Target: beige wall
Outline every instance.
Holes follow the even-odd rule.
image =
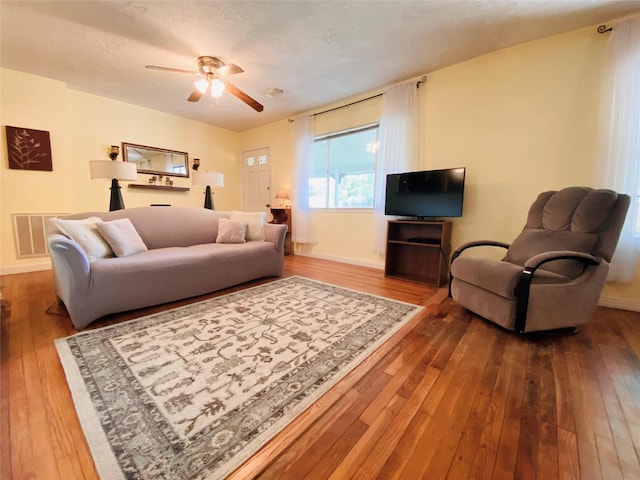
[[[467,240],[485,238],[509,241],[519,233],[526,217],[526,211],[539,192],[571,185],[599,185],[594,176],[598,152],[599,108],[607,58],[607,37],[598,34],[593,27],[517,46],[487,55],[435,72],[429,76],[423,99],[422,165],[426,168],[466,165],[467,169],[464,216],[456,221],[453,230],[453,245]],[[615,298],[634,301],[636,308],[640,308],[640,264],[633,284],[608,284],[603,292],[604,304],[617,305]]]
[[[528,208],[539,192],[571,185],[594,185],[600,93],[607,50],[607,38],[596,33],[595,27],[547,38],[485,55],[429,74],[427,84],[421,87],[421,167],[426,169],[467,166],[464,217],[454,220],[453,246],[474,239],[512,240],[522,228]],[[327,258],[346,259],[350,262],[382,266],[383,258],[372,253],[373,212],[345,212],[327,211],[318,213],[318,243],[310,254]],[[245,149],[261,140],[266,146],[270,140],[282,155],[274,156],[273,173],[275,182],[286,186],[292,182],[293,162],[292,127],[282,122],[241,133],[241,143]],[[624,305],[630,302],[640,307],[640,271],[634,284],[607,286],[603,295]],[[340,118],[352,114],[349,108],[317,117],[316,130],[329,131],[340,124]]]
[[[11,223],[11,213],[61,213],[87,211],[103,211],[108,209],[110,180],[90,180],[88,161],[94,159],[108,160],[108,145],[128,142],[189,152],[190,163],[194,157],[201,158],[201,170],[216,170],[224,173],[226,187],[215,191],[216,208],[227,210],[241,209],[239,142],[240,134],[201,123],[73,90],[60,82],[14,71],[3,69],[1,73],[1,110],[2,138],[0,178],[0,265],[4,274],[49,265],[48,258],[17,259]],[[4,125],[50,131],[53,165],[53,172],[9,170]],[[150,175],[139,175],[138,182],[121,182],[124,201],[127,208],[158,203],[198,206],[203,204],[203,187],[194,187],[186,193],[128,189],[126,183],[146,183]],[[191,187],[190,179],[174,177],[174,186]]]
[[[596,140],[601,72],[607,40],[590,28],[525,44],[480,57],[430,74],[425,91],[423,106],[423,165],[428,168],[463,165],[467,167],[467,188],[465,194],[464,216],[454,228],[454,244],[461,238],[476,238],[484,236],[506,240],[511,239],[522,229],[528,207],[539,192],[571,185],[591,185],[597,156]]]

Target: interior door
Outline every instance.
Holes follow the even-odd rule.
[[[270,203],[271,199],[270,190],[270,149],[267,147],[263,148],[242,152],[243,168],[242,180],[243,204],[243,211],[263,211],[267,213],[267,219],[271,220],[270,211]]]

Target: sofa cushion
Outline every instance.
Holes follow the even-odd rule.
[[[246,238],[247,222],[240,220],[233,220],[224,218],[218,219],[218,234],[216,239],[216,243],[246,243]]]
[[[97,228],[112,249],[117,257],[123,257],[133,255],[147,250],[147,247],[131,222],[128,218],[123,218],[116,220],[97,223]]]
[[[265,241],[264,227],[266,220],[266,212],[245,212],[235,211],[229,213],[229,218],[233,220],[242,220],[247,222],[246,240],[251,241],[256,240],[261,241]]]
[[[100,233],[96,225],[102,222],[101,218],[93,216],[84,219],[76,220],[68,220],[57,218],[52,218],[51,221],[59,230],[63,234],[75,241],[86,253],[90,261],[109,257],[113,257],[113,252],[109,245]]]

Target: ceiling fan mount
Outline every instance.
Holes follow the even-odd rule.
[[[263,111],[263,106],[253,98],[224,79],[225,77],[244,72],[243,68],[231,63],[226,64],[217,57],[209,56],[199,56],[197,60],[198,71],[192,71],[152,65],[146,65],[145,68],[149,69],[194,75],[201,77],[209,83],[202,84],[203,80],[195,81],[196,87],[187,99],[188,101],[193,102],[199,101],[203,94],[208,92],[214,97],[218,97],[222,94],[222,90],[226,90],[258,112]],[[211,85],[216,83],[221,84],[216,87],[215,92]]]
[[[200,56],[197,60],[198,69],[201,74],[206,77],[210,74],[216,74],[216,70],[226,65],[219,59],[215,57],[207,56]]]

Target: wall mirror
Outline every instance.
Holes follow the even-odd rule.
[[[153,147],[122,142],[123,157],[124,161],[131,162],[136,164],[138,173],[169,176],[184,177],[189,177],[188,153]]]

